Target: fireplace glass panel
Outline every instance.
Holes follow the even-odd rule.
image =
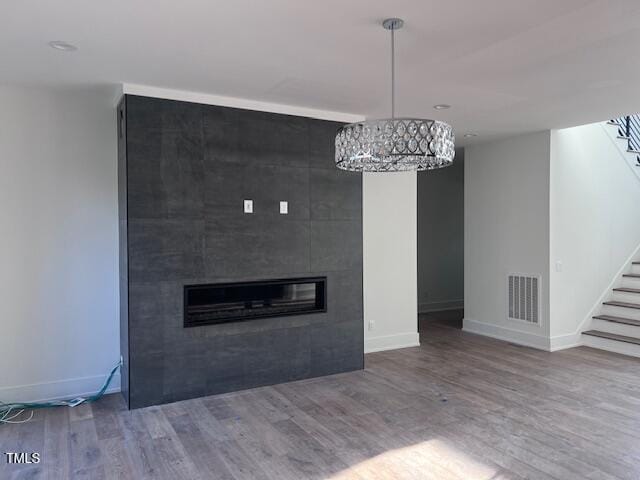
[[[267,317],[313,313],[326,311],[326,277],[217,284],[184,286],[184,327],[248,320]]]

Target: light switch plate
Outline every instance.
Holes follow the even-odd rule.
[[[253,213],[253,201],[251,200],[244,200],[244,213]]]
[[[288,202],[286,201],[280,201],[280,214],[288,214]]]

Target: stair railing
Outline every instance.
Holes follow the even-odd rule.
[[[618,136],[627,140],[628,144],[628,151],[632,153],[636,154],[636,158],[637,166],[640,166],[640,115],[628,115],[611,120],[611,123],[616,125],[618,129]]]

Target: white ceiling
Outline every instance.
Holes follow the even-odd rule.
[[[396,34],[397,112],[400,116],[434,117],[452,123],[461,143],[465,132],[481,134],[474,142],[512,133],[569,126],[602,120],[621,113],[640,111],[640,0],[231,0],[120,0],[98,1],[76,0],[4,0],[0,8],[0,83],[63,86],[133,83],[373,116],[389,115],[389,34],[378,25],[385,16],[404,17],[406,27]],[[50,40],[63,40],[78,46],[78,52],[59,52],[46,46]],[[453,105],[449,111],[434,111],[431,107],[439,102]]]

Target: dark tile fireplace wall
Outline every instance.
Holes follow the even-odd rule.
[[[131,409],[196,397],[363,368],[362,243],[362,176],[337,170],[333,163],[333,138],[339,124],[322,120],[126,95],[119,106],[119,166],[121,349],[124,360],[121,389]],[[185,328],[183,324],[183,287],[187,285],[304,277],[327,277],[327,312]],[[243,199],[253,199],[254,214],[243,214]],[[279,215],[279,201],[289,201],[289,214]]]

